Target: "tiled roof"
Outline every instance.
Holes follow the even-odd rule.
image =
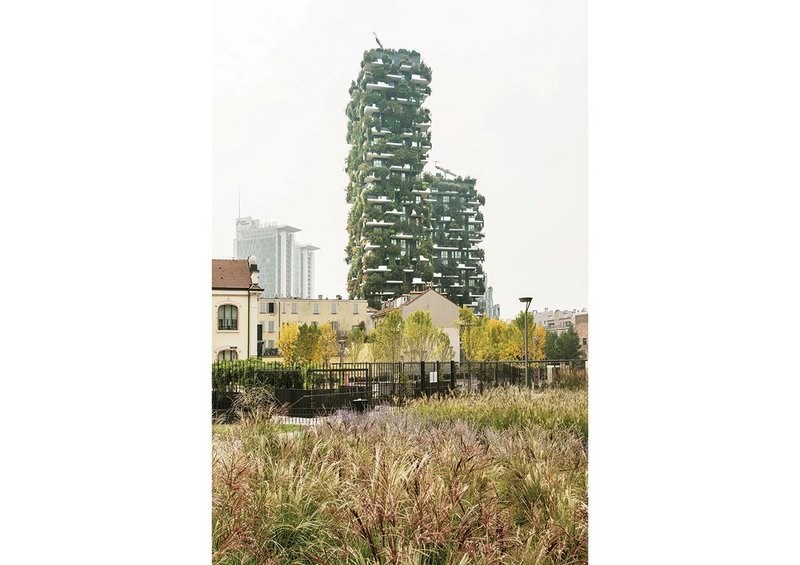
[[[249,264],[247,260],[234,260],[212,259],[212,289],[251,290],[263,290],[262,288],[251,283]]]
[[[398,307],[384,307],[371,315],[372,318],[378,318],[393,310],[404,308],[416,300],[429,292],[432,292],[440,296],[449,302],[452,302],[443,294],[432,288],[429,288],[423,291],[413,291],[405,296],[409,296],[409,299]]]

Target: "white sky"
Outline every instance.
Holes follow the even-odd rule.
[[[519,312],[518,296],[534,296],[533,309],[587,307],[587,47],[586,6],[584,0],[545,0],[467,4],[462,2],[300,1],[280,3],[213,0],[213,95],[213,257],[231,258],[239,190],[242,214],[299,227],[299,240],[317,245],[316,293],[329,296],[345,294],[346,267],[344,249],[347,241],[344,162],[347,155],[345,108],[349,100],[348,88],[358,73],[363,51],[377,46],[371,32],[376,32],[386,48],[417,49],[432,70],[432,93],[424,105],[432,111],[432,146],[428,168],[432,170],[434,161],[459,174],[477,178],[477,188],[485,197],[485,268],[504,319]]]

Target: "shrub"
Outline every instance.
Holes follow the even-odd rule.
[[[227,361],[217,361],[212,364],[212,389],[221,392],[231,392],[241,389],[245,389],[258,386],[268,386],[274,388],[303,388],[303,370],[297,367],[274,365],[268,365],[259,360],[251,359],[247,360]]]

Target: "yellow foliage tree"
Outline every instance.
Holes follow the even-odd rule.
[[[338,354],[337,334],[330,323],[326,323],[321,327],[318,341],[315,348],[313,362],[318,363],[324,363],[329,361]]]
[[[299,328],[296,323],[290,322],[282,324],[280,335],[277,344],[285,363],[293,364],[299,361],[297,353],[297,343],[299,336]]]

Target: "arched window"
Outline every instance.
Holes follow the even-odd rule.
[[[238,330],[238,307],[234,305],[223,305],[218,308],[218,330]]]
[[[235,361],[238,359],[238,355],[237,351],[230,349],[226,349],[228,350],[223,350],[218,353],[218,361]]]

